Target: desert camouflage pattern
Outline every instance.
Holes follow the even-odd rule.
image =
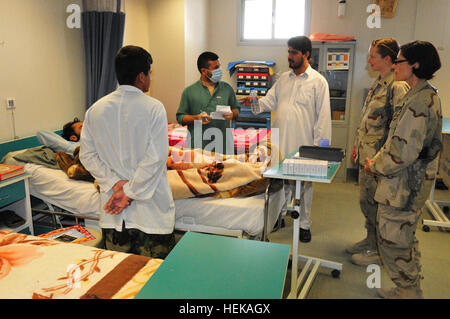
[[[409,89],[408,83],[401,81],[394,81],[394,74],[391,72],[383,78],[380,77],[375,81],[369,91],[361,112],[359,125],[356,132],[356,137],[354,147],[357,151],[356,161],[359,167],[360,204],[361,210],[366,219],[365,224],[369,249],[376,250],[376,216],[378,207],[378,203],[374,200],[374,197],[377,186],[376,176],[368,174],[363,170],[366,157],[373,158],[380,149],[386,140],[389,130],[389,124],[392,119],[394,107],[403,97]]]
[[[442,146],[442,116],[440,100],[435,89],[426,80],[422,80],[407,93],[401,102],[402,106],[394,113],[386,143],[376,155],[371,170],[376,173],[378,184],[374,199],[379,203],[377,215],[377,238],[378,250],[382,261],[389,275],[396,285],[404,288],[417,287],[422,277],[418,244],[415,234],[416,229],[424,204],[430,193],[436,175],[439,156]]]
[[[375,192],[377,187],[377,177],[368,173],[364,171],[364,167],[360,165],[359,171],[359,175],[360,203],[360,207],[362,212],[365,217],[365,227],[367,231],[368,250],[377,250],[376,227],[376,219],[378,207],[378,203],[374,199]]]
[[[405,81],[394,81],[394,74],[391,72],[383,78],[379,77],[373,84],[369,91],[360,115],[359,125],[356,131],[356,136],[354,146],[357,151],[357,160],[360,165],[364,166],[366,157],[373,158],[378,151],[383,145],[388,135],[389,127],[393,114],[393,106],[396,106],[410,88]]]
[[[420,260],[421,254],[418,248],[418,241],[415,236],[415,233],[421,213],[420,209],[414,212],[406,211],[390,206],[379,204],[377,216],[377,229],[378,251],[382,262],[388,274],[393,282],[398,286],[403,288],[418,287],[421,279],[423,279],[422,268]]]
[[[387,141],[374,158],[374,163],[371,168],[379,177],[375,198],[377,202],[388,206],[392,206],[410,211],[415,211],[423,207],[429,195],[436,176],[440,152],[442,148],[442,117],[441,104],[436,90],[426,80],[422,80],[407,93],[401,102],[402,106],[395,112],[391,123]],[[410,189],[415,183],[418,188],[415,192]],[[424,178],[418,179],[416,176],[422,172]]]
[[[105,249],[110,250],[140,255],[155,258],[164,259],[175,246],[176,242],[174,233],[168,234],[147,234],[137,229],[126,229],[123,227],[121,232],[114,229],[102,229],[105,246]]]
[[[450,188],[450,133],[447,133],[443,134],[443,148],[440,159],[439,169],[439,173],[445,185],[449,188]]]

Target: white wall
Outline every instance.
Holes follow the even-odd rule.
[[[432,42],[438,49],[442,64],[442,68],[437,72],[435,78],[429,82],[438,88],[444,117],[450,117],[450,64],[449,66],[450,58],[450,0],[426,0],[428,1],[419,0],[417,13],[415,33],[415,39],[420,40],[426,40]]]
[[[148,0],[149,50],[154,60],[151,87],[151,95],[157,99],[163,102],[167,112],[168,120],[172,122],[176,122],[176,112],[178,108],[180,98],[185,85],[185,31],[184,20],[185,12],[183,0]]]
[[[208,48],[207,42],[209,9],[209,0],[185,0],[185,80],[186,86],[198,80],[200,76],[196,63],[198,56]]]
[[[125,17],[125,24],[123,46],[132,45],[139,46],[143,48],[148,51],[149,50],[150,32],[150,28],[148,16],[149,14],[149,0],[127,0],[124,7],[126,16]]]
[[[21,137],[33,135],[40,129],[61,129],[62,125],[76,116],[83,119],[85,111],[85,72],[82,33],[81,29],[67,29],[66,24],[66,9],[69,4],[77,4],[81,6],[82,0],[20,0],[14,1],[0,0],[0,143],[13,138],[12,112],[6,110],[6,97],[16,98],[15,122],[16,136]],[[154,59],[151,88],[149,94],[162,101],[166,108],[169,121],[174,122],[182,90],[196,75],[195,61],[198,54],[206,48],[208,0],[186,0],[186,13],[184,0],[127,0],[125,4],[126,19],[124,38],[124,45],[132,44],[141,46],[151,53]],[[192,22],[187,24],[190,31],[185,34],[185,13]],[[187,64],[190,59],[193,63]]]
[[[81,0],[47,0],[43,1],[29,0],[20,0],[14,1],[0,0],[0,141],[5,141],[13,138],[11,111],[7,111],[5,99],[13,96],[16,100],[15,121],[16,135],[20,137],[35,135],[36,131],[42,129],[61,129],[64,124],[77,116],[83,119],[85,107],[85,81],[84,58],[81,29],[69,29],[66,25],[66,18],[70,15],[66,11],[66,7],[70,4],[81,4]]]
[[[196,61],[199,54],[207,49],[207,38],[209,6],[209,0],[127,0],[125,5],[126,17],[124,45],[137,45],[143,47],[151,53],[154,60],[151,86],[148,94],[162,101],[166,109],[169,121],[176,122],[175,115],[179,105],[179,100],[184,87],[194,82],[200,77],[196,65]]]

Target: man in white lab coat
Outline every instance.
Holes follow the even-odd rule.
[[[102,226],[106,249],[116,250],[159,258],[165,258],[175,244],[174,234],[175,208],[167,175],[166,163],[168,155],[167,118],[165,108],[161,102],[145,94],[149,89],[152,57],[146,50],[135,46],[125,46],[118,53],[115,59],[116,76],[120,85],[117,90],[97,101],[87,110],[80,140],[80,160],[85,167],[95,178],[101,190],[100,226]]]
[[[284,158],[289,154],[299,149],[301,145],[318,146],[321,139],[327,139],[331,144],[331,115],[328,83],[324,77],[310,66],[308,61],[311,55],[312,44],[309,38],[301,36],[288,39],[288,60],[291,71],[284,72],[268,92],[266,96],[259,99],[260,111],[276,111],[271,128],[279,128],[279,144],[281,153]],[[310,227],[311,223],[312,183],[304,182],[302,188],[300,214],[300,240],[308,243],[311,239]],[[247,105],[249,104],[249,97],[240,101]]]

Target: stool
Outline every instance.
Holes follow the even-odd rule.
[[[85,227],[88,232],[92,234],[95,238],[95,239],[80,243],[82,245],[99,248],[102,249],[104,248],[103,241],[102,232],[95,228],[89,227]]]

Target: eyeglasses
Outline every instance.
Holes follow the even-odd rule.
[[[392,63],[397,64],[405,62],[408,62],[408,60],[404,59],[397,59]]]

